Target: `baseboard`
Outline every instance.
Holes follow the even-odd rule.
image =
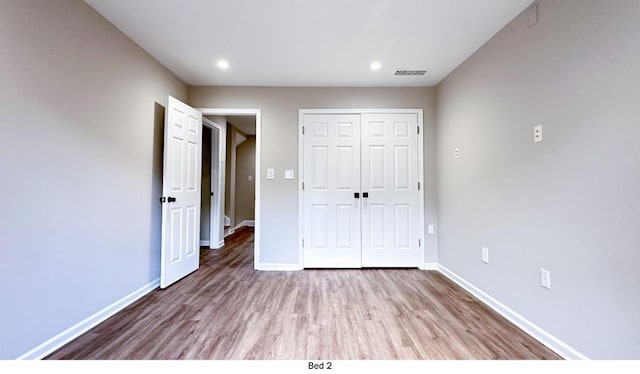
[[[35,347],[15,359],[20,360],[38,360],[43,358],[52,353],[69,342],[78,337],[123,309],[160,286],[160,279],[158,278],[128,295],[101,310]]]
[[[418,269],[423,270],[438,270],[438,264],[434,262],[428,262],[430,263],[425,263],[419,266]]]
[[[201,246],[206,246],[208,247],[210,243],[210,241],[208,240],[200,240],[200,246],[203,247]]]
[[[517,313],[467,281],[450,270],[443,266],[438,264],[437,267],[440,272],[448,278],[469,292],[485,304],[514,324],[531,336],[565,359],[576,360],[589,360],[589,358],[556,337]]]
[[[256,263],[255,270],[266,271],[298,271],[303,269],[301,265],[296,263],[295,264],[279,263]]]
[[[220,241],[216,246],[212,247],[214,249],[218,249],[224,246],[225,244],[225,243],[224,239]]]
[[[232,229],[235,230],[236,230],[242,227],[255,227],[255,221],[253,220],[244,220],[241,222]]]

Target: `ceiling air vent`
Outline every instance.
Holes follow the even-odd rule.
[[[393,74],[396,76],[421,76],[425,75],[426,71],[427,70],[395,70],[397,71]]]

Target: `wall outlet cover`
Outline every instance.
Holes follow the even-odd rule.
[[[294,179],[294,170],[288,169],[284,171],[284,179],[289,180]]]
[[[542,125],[537,125],[535,126],[534,127],[534,142],[541,142],[543,138],[542,137]]]

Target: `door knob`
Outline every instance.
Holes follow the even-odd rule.
[[[167,200],[169,203],[177,201],[176,200],[176,198],[174,197],[168,197]]]

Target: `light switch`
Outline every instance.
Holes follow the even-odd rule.
[[[275,177],[275,172],[273,168],[268,168],[267,171],[267,179],[269,180],[273,180]]]
[[[248,177],[248,181],[251,182],[253,181],[253,176],[249,175]]]
[[[428,225],[427,230],[428,228],[428,235],[429,233],[431,235],[435,233],[435,229],[434,225]]]
[[[284,179],[289,180],[295,179],[294,178],[294,170],[288,169],[284,171]]]

